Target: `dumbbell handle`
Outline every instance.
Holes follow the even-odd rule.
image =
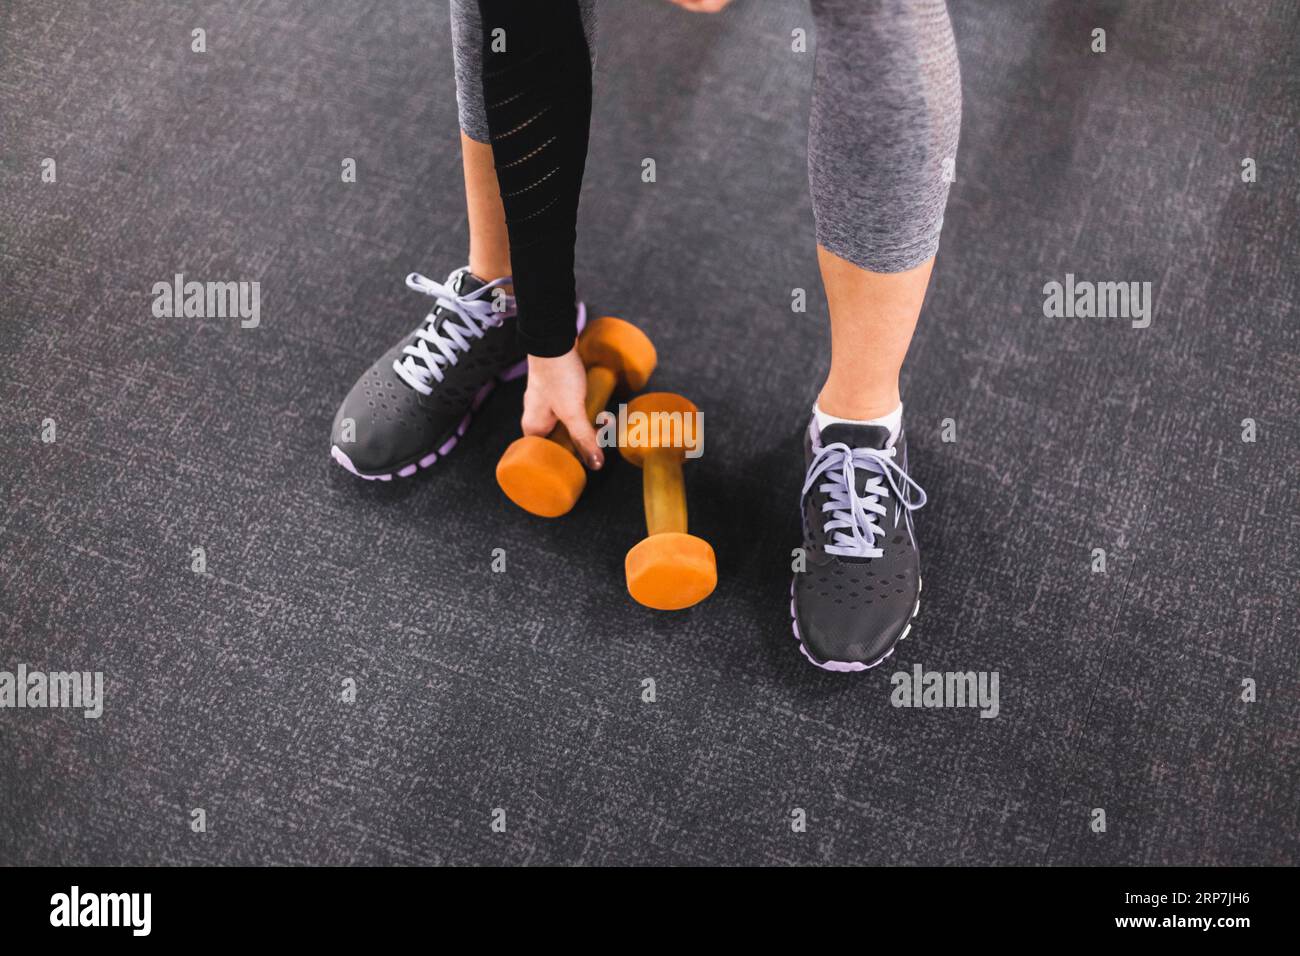
[[[586,369],[586,388],[585,411],[588,420],[594,424],[596,416],[606,407],[617,385],[617,377],[614,371],[604,366],[594,365]],[[577,457],[581,458],[564,424],[558,424],[547,437],[569,451]]]
[[[688,528],[687,509],[681,458],[677,449],[651,449],[643,461],[643,497],[647,528],[649,536],[669,532],[686,533]]]

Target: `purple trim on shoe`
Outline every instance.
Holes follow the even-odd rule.
[[[499,380],[503,382],[511,382],[527,374],[528,367],[527,358],[510,367],[498,375]]]
[[[331,450],[331,457],[347,470],[356,476],[364,479],[370,477],[360,473],[355,467],[348,456],[336,445],[332,445]]]
[[[908,637],[912,622],[919,611],[921,582],[918,578],[918,594],[916,603],[908,623],[892,647],[879,658],[870,664],[860,662],[818,661],[807,648],[798,627],[794,588],[795,583],[792,578],[790,611],[792,620],[792,630],[801,652],[808,661],[818,668],[833,672],[861,672],[875,667],[894,654],[898,643]]]
[[[330,456],[353,475],[364,480],[373,481],[389,481],[394,477],[394,473],[378,474],[366,474],[359,471],[346,453],[336,445],[332,445]],[[420,469],[426,468],[433,464],[439,457],[439,452],[433,452],[421,459],[416,463],[405,466],[395,473],[397,477],[409,477],[415,474]]]
[[[474,396],[471,402],[470,413],[478,410],[486,399],[495,388],[495,382],[489,381],[482,386]]]

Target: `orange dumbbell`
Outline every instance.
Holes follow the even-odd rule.
[[[644,443],[634,446],[626,442],[620,445],[621,456],[643,470],[643,496],[648,536],[631,549],[624,560],[628,591],[637,602],[660,611],[688,608],[709,596],[717,584],[716,558],[709,542],[688,533],[687,507],[682,469],[686,449],[673,441],[675,430],[654,427],[660,416],[678,414],[681,421],[699,414],[695,406],[683,396],[670,393],[647,393],[630,402],[626,411],[629,422],[642,412],[651,423]],[[675,436],[680,437],[685,429],[676,429]]]
[[[559,423],[548,437],[524,436],[513,442],[500,459],[496,471],[497,482],[510,500],[532,514],[544,517],[557,517],[570,511],[585,488],[586,471],[578,459],[579,454],[564,426]],[[586,414],[593,423],[618,387],[633,393],[643,388],[657,364],[656,351],[651,341],[639,328],[621,319],[605,316],[588,323],[578,340],[578,352],[586,367]]]

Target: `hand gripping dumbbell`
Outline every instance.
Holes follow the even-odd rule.
[[[512,501],[528,512],[543,517],[557,517],[570,511],[585,488],[586,473],[572,440],[563,424],[558,424],[548,437],[524,436],[513,442],[500,459],[496,471],[497,483]],[[656,351],[651,341],[639,328],[621,319],[605,316],[588,323],[579,338],[577,348],[587,372],[585,411],[592,424],[605,407],[617,387],[633,393],[643,388],[657,364]]]
[[[686,448],[672,446],[672,430],[656,427],[656,413],[677,413],[684,417],[697,415],[697,408],[681,395],[663,392],[641,395],[628,404],[627,416],[630,423],[639,412],[647,415],[652,426],[645,430],[647,442],[637,446],[622,441],[619,450],[625,459],[643,470],[643,496],[648,536],[631,549],[624,560],[628,591],[637,602],[658,610],[675,610],[689,607],[710,596],[717,583],[716,559],[712,548],[707,541],[687,533],[688,519],[682,467]]]

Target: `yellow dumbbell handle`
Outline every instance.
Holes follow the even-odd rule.
[[[680,452],[675,449],[654,449],[647,454],[643,462],[643,495],[647,528],[649,536],[669,532],[686,533],[688,527],[687,510]]]
[[[617,385],[617,375],[605,366],[591,366],[585,371],[587,376],[585,410],[588,420],[594,424],[596,416],[606,407]],[[577,457],[581,458],[572,440],[563,424],[558,424],[548,438],[565,448]]]

